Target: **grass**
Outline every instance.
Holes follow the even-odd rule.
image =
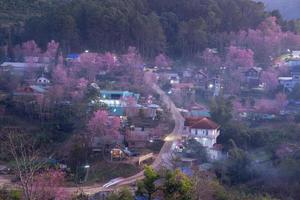
[[[93,182],[103,183],[108,181],[114,178],[121,177],[128,177],[135,174],[139,171],[138,167],[135,166],[130,164],[123,163],[119,163],[113,162],[115,163],[109,163],[105,161],[102,161],[92,166],[89,174],[88,183],[95,183]]]

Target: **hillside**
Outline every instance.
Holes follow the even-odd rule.
[[[23,22],[31,17],[36,16],[38,16],[45,12],[50,8],[60,5],[65,2],[68,2],[65,0],[13,0],[0,0],[0,23],[1,27],[6,26],[20,22]]]
[[[300,7],[300,1],[298,0],[258,0],[260,1],[264,3],[265,3],[266,7],[269,11],[274,10],[279,10],[284,18],[287,19],[295,19],[300,18],[300,11],[299,13]]]

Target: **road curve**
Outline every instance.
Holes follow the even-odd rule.
[[[184,119],[174,103],[170,98],[156,83],[152,78],[154,74],[150,72],[146,72],[145,75],[145,81],[156,93],[160,95],[161,102],[162,101],[165,105],[167,109],[169,109],[173,119],[175,123],[175,126],[172,132],[167,136],[166,135],[166,140],[159,153],[152,165],[153,168],[157,170],[162,166],[166,164],[170,163],[170,156],[172,152],[172,146],[174,142],[180,139],[181,139],[181,135],[183,131],[184,125]],[[125,179],[121,182],[116,185],[118,186],[126,185],[134,183],[138,180],[144,179],[143,178],[143,171],[142,171],[137,174],[133,176],[129,177]]]
[[[175,141],[181,138],[181,134],[183,130],[184,124],[184,119],[173,102],[170,98],[156,83],[152,78],[154,74],[151,72],[145,72],[145,83],[151,87],[156,93],[160,95],[161,101],[165,104],[166,108],[170,110],[171,115],[175,122],[175,126],[172,132],[168,136],[167,134],[166,140],[159,153],[152,165],[153,168],[158,170],[162,166],[166,164],[170,163],[170,157],[172,150],[172,146]],[[65,188],[67,192],[73,193],[78,191],[82,191],[89,195],[93,195],[100,192],[105,191],[111,191],[111,189],[102,187],[102,185],[91,185],[93,186],[75,187],[69,187]],[[141,180],[144,178],[143,171],[142,171],[132,176],[127,178],[126,178],[114,186],[114,188],[120,187],[120,186],[132,184],[139,180]],[[9,185],[9,181],[3,177],[0,176],[0,186],[6,184],[4,185]]]

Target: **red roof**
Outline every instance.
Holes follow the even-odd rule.
[[[185,123],[184,125],[190,127],[190,128],[203,129],[216,129],[220,128],[220,125],[216,123],[210,119],[206,117],[198,117],[196,118],[186,118]]]

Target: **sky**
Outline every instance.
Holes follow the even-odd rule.
[[[295,19],[300,18],[300,0],[255,0],[258,1],[265,2],[267,10],[272,10],[277,9],[281,12],[282,16],[286,19]]]

